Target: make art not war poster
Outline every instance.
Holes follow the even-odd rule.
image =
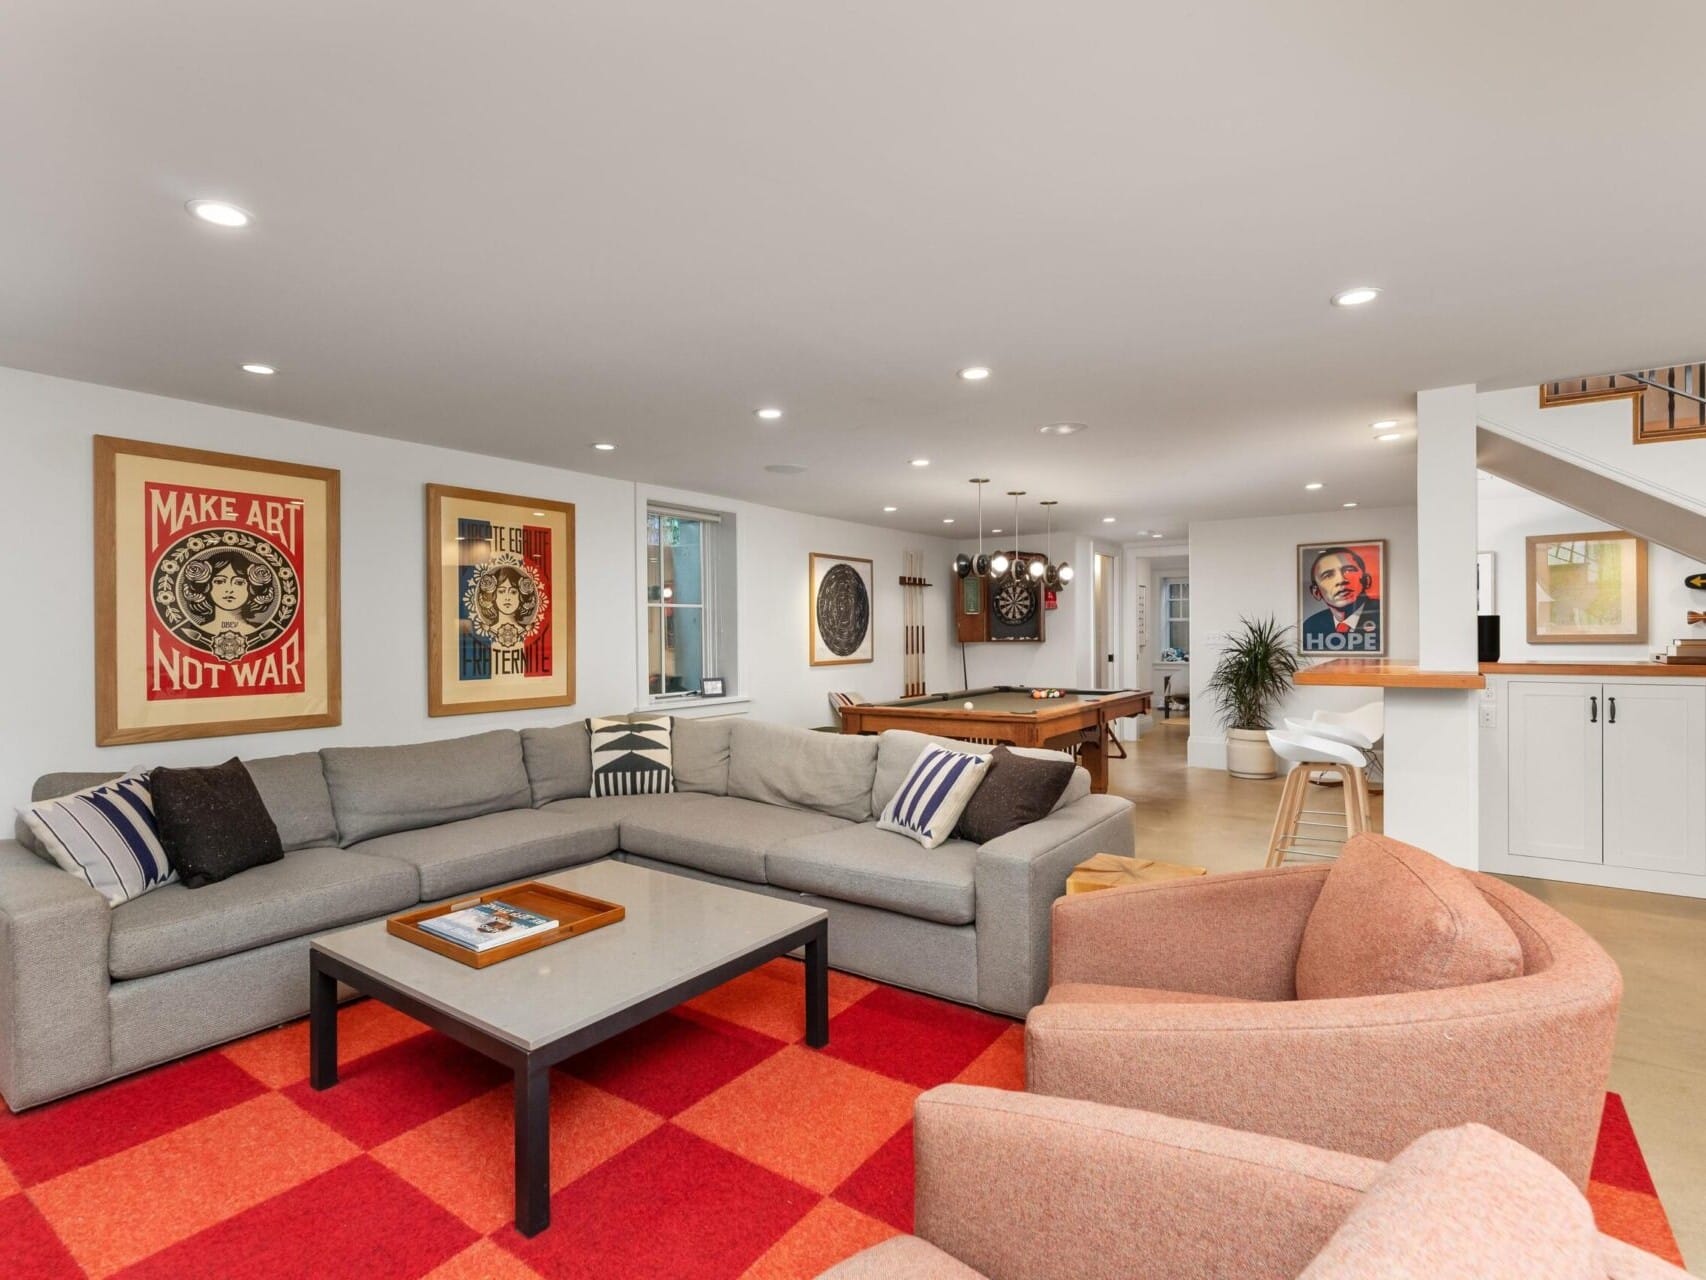
[[[574,509],[572,504],[432,485],[427,486],[429,538],[433,548],[429,572],[429,712],[436,715],[567,704],[574,702]]]
[[[97,597],[98,603],[97,742],[116,743],[253,732],[338,723],[337,551],[338,473],[330,470],[97,437]]]

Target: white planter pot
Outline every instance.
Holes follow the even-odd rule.
[[[1271,779],[1279,774],[1279,760],[1269,744],[1266,730],[1233,729],[1227,732],[1226,754],[1228,772],[1234,777],[1252,779]]]

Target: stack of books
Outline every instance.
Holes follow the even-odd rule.
[[[419,928],[475,952],[483,952],[493,947],[513,942],[558,928],[558,921],[516,907],[498,899],[419,921]]]
[[[1660,660],[1669,664],[1686,664],[1706,665],[1706,639],[1681,638],[1672,641],[1668,652],[1659,656]]]

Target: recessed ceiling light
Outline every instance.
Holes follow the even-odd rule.
[[[1103,516],[1101,522],[1105,524],[1111,524],[1116,522],[1116,517],[1112,516]]]
[[[943,518],[942,523],[951,525],[951,524],[955,523],[955,519],[951,517],[946,517],[948,518]]]
[[[886,513],[894,513],[899,509],[894,506],[885,506],[882,510]]]
[[[1087,429],[1087,424],[1080,422],[1058,422],[1039,426],[1039,432],[1046,435],[1065,436],[1079,433]]]
[[[972,366],[960,369],[957,375],[964,381],[980,381],[988,379],[991,374],[990,368],[982,366]]]
[[[1381,289],[1370,286],[1357,286],[1339,292],[1332,296],[1331,301],[1332,305],[1342,307],[1354,307],[1371,303],[1380,295]]]
[[[1401,439],[1402,435],[1398,432],[1389,432],[1375,436],[1376,440],[1380,442],[1393,442]]]
[[[612,443],[600,442],[592,446],[595,450],[605,452],[614,451],[617,446]]]
[[[198,199],[190,201],[186,207],[193,216],[207,223],[229,229],[242,228],[253,220],[248,212],[233,204],[219,200]]]
[[[1370,424],[1371,428],[1376,431],[1389,431],[1396,428],[1399,425],[1397,420],[1380,420]]]
[[[764,420],[775,420],[779,419],[783,416],[783,412],[780,408],[770,407],[764,407],[755,411],[755,416]]]
[[[1313,491],[1321,490],[1324,486],[1322,482],[1309,482],[1304,486],[1306,490]]]
[[[1345,509],[1352,509],[1357,508],[1359,504],[1356,502],[1352,501],[1350,502],[1346,502],[1342,504]]]
[[[991,534],[1000,534],[1005,531],[1001,528],[992,528],[990,531]]]
[[[270,376],[276,373],[275,367],[266,364],[256,363],[246,363],[241,366],[242,371],[255,375]]]
[[[1152,539],[1162,539],[1165,535],[1159,532],[1157,532],[1150,535]]]
[[[930,466],[930,460],[927,458],[915,458],[911,460],[910,465],[916,468],[923,468]]]

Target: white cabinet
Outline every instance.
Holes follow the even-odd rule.
[[[1604,861],[1609,865],[1706,875],[1706,697],[1706,688],[1633,683],[1605,684],[1603,722]]]
[[[1509,691],[1508,853],[1514,857],[1600,864],[1608,867],[1706,876],[1706,683],[1555,681],[1512,681]]]

